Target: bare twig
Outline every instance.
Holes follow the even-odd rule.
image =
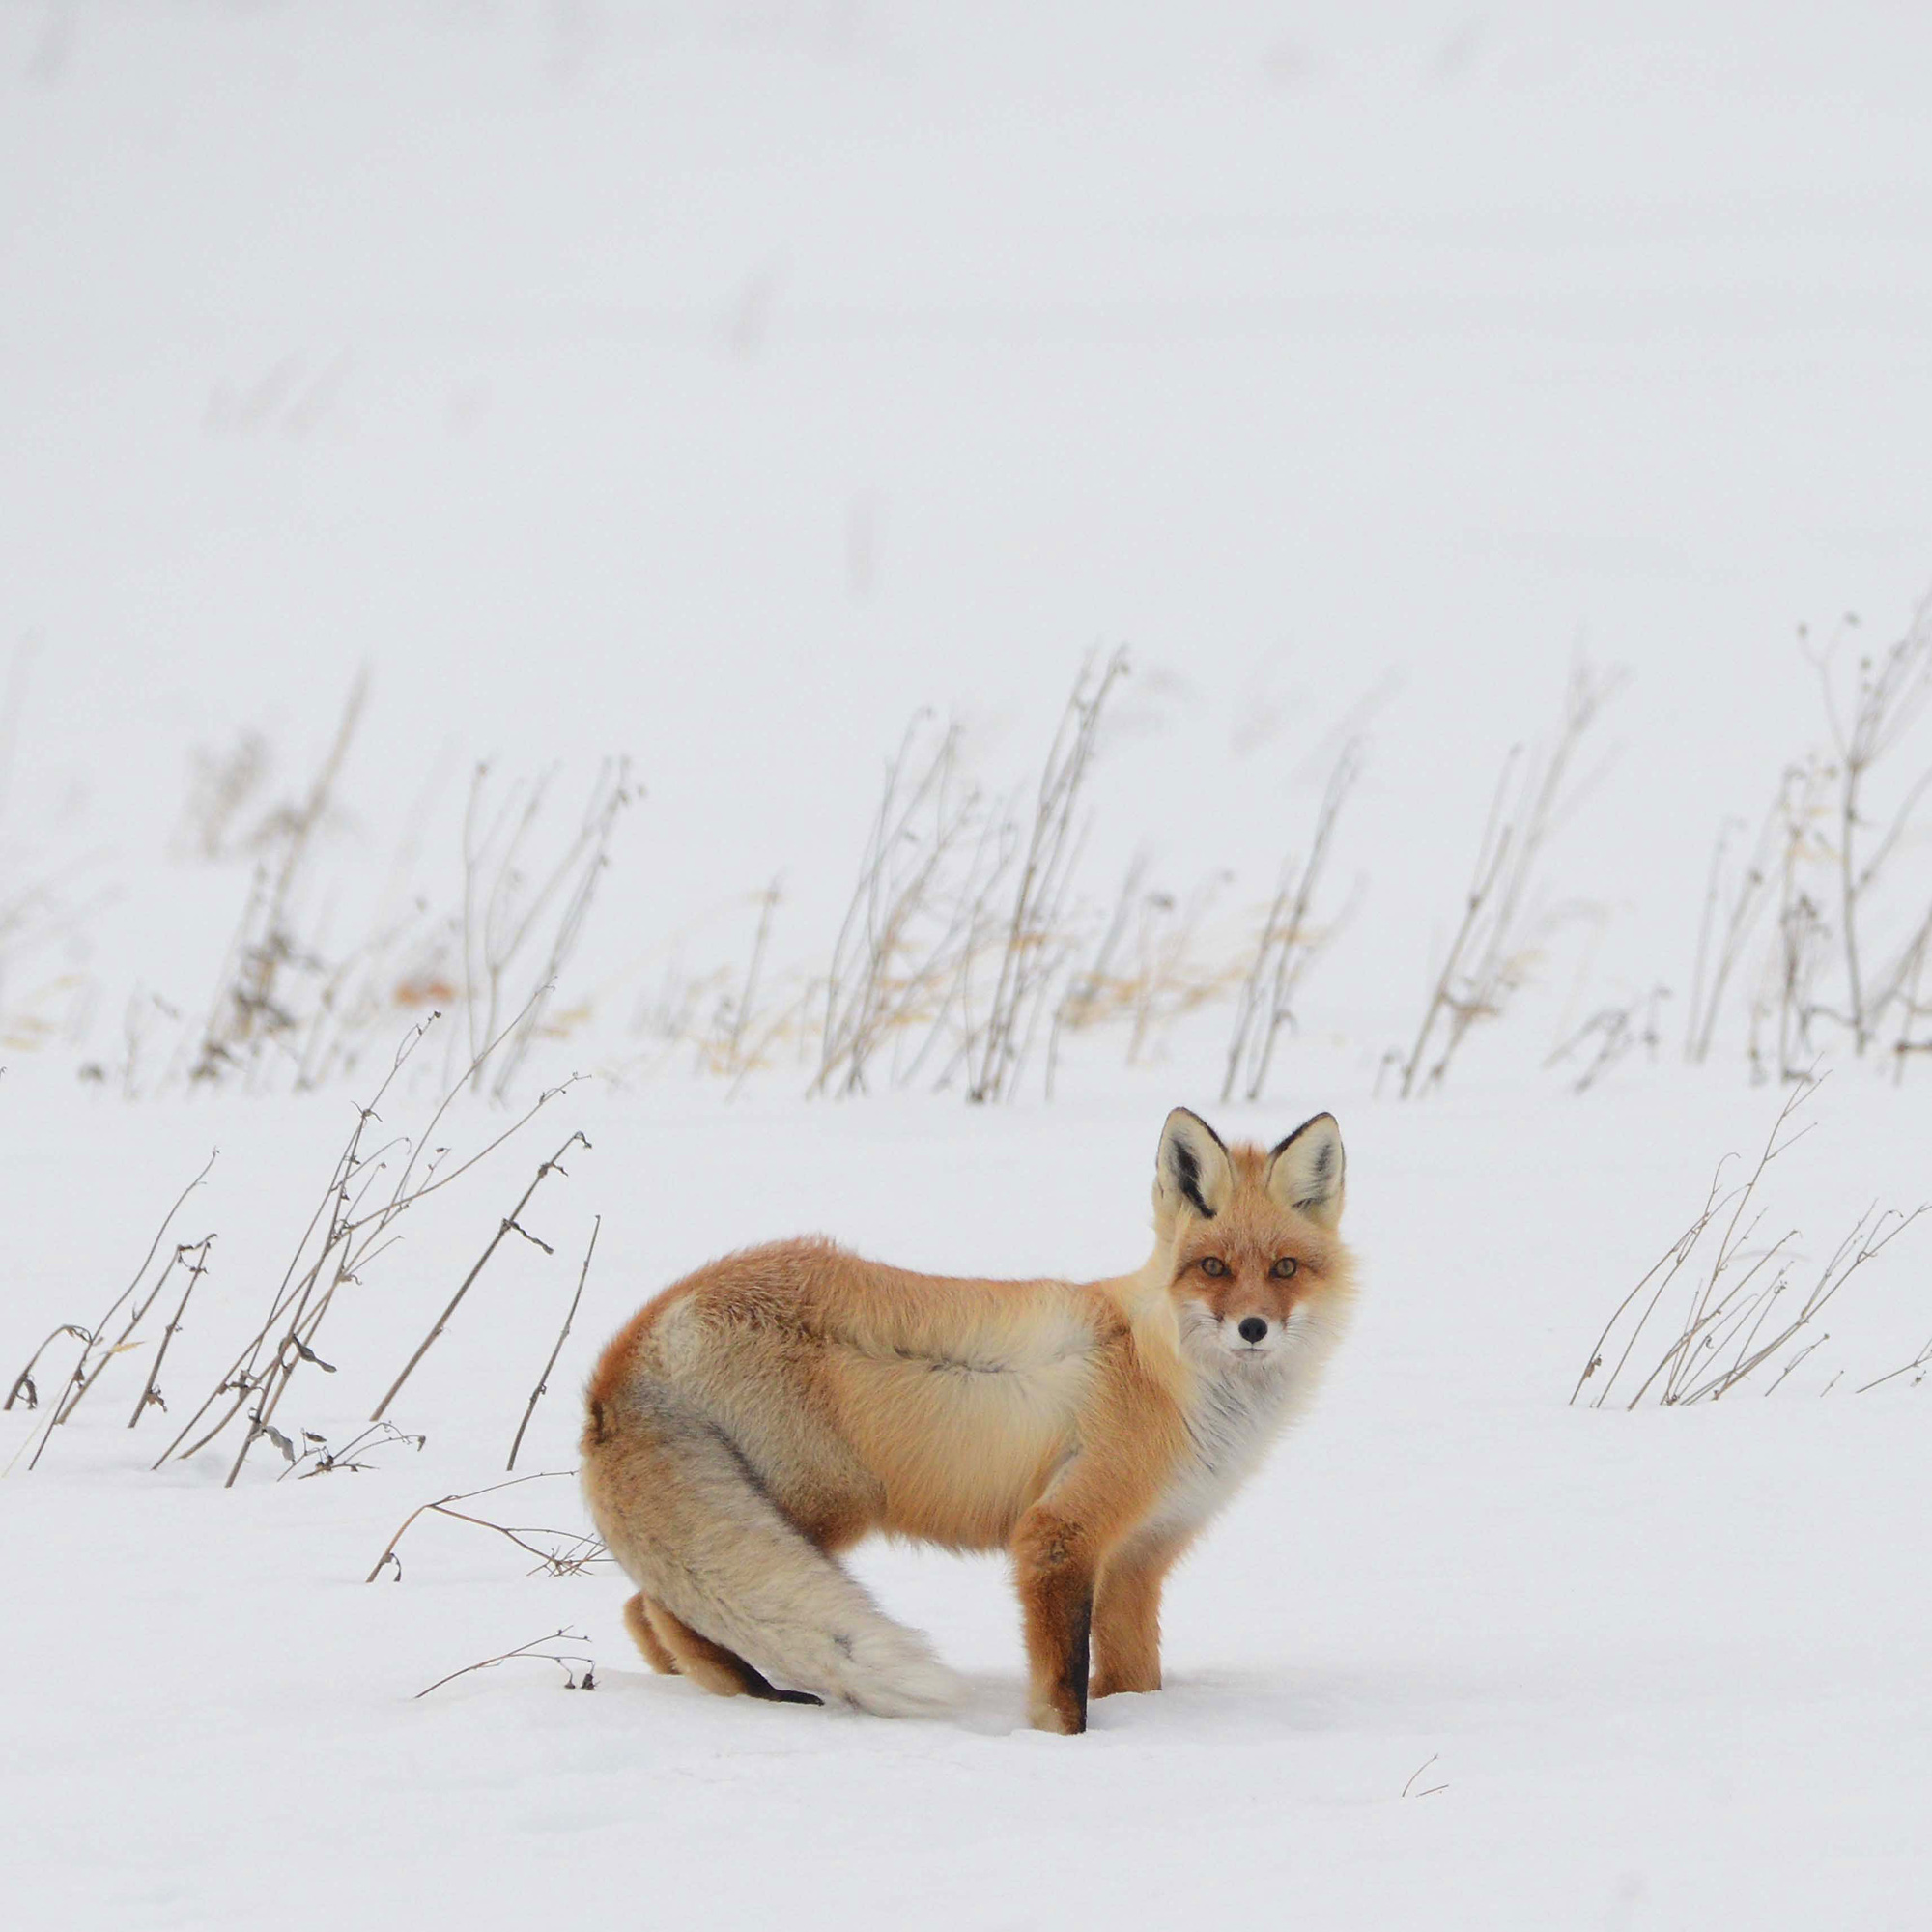
[[[1835,865],[1848,1021],[1857,1053],[1863,1054],[1880,1017],[1868,996],[1861,940],[1868,896],[1932,777],[1928,771],[1908,792],[1888,829],[1868,851],[1861,853],[1865,785],[1874,767],[1910,728],[1932,696],[1932,597],[1918,605],[1904,635],[1885,652],[1861,655],[1848,722],[1842,719],[1833,676],[1833,650],[1814,659],[1836,753]]]
[[[549,1159],[541,1163],[528,1186],[498,1228],[451,1298],[371,1415],[371,1422],[381,1422],[400,1390],[445,1327],[502,1240],[513,1232],[551,1253],[551,1248],[520,1225],[520,1215],[543,1181],[554,1171],[562,1172],[560,1158],[575,1145],[591,1146],[582,1131],[574,1131]]]
[[[1360,742],[1352,739],[1345,745],[1325,787],[1307,859],[1291,859],[1283,868],[1252,963],[1239,994],[1221,1094],[1223,1102],[1231,1101],[1240,1086],[1251,1103],[1264,1096],[1280,1030],[1293,1025],[1293,1008],[1301,978],[1328,935],[1312,926],[1313,901],[1341,809],[1360,773]]]
[[[184,1251],[178,1248],[145,1295],[139,1294],[140,1286],[173,1221],[191,1193],[202,1184],[218,1155],[212,1152],[207,1163],[172,1203],[131,1279],[90,1330],[72,1324],[61,1330],[83,1339],[83,1348],[27,1466],[36,1467],[56,1428],[67,1422],[82,1400],[91,1392],[109,1362],[128,1346]],[[14,1393],[28,1392],[32,1407],[37,1400],[30,1374],[41,1353],[40,1350],[14,1383],[7,1405],[11,1408]],[[128,1318],[111,1341],[108,1337],[109,1325],[124,1307],[130,1309]]]
[[[487,1486],[473,1492],[453,1493],[425,1503],[412,1510],[389,1540],[365,1580],[372,1584],[392,1562],[396,1567],[395,1580],[401,1580],[401,1565],[396,1550],[402,1539],[420,1517],[429,1513],[455,1514],[448,1506],[532,1482],[575,1476],[575,1470],[538,1472]],[[483,1526],[502,1531],[503,1525],[485,1522]],[[463,1518],[467,1520],[477,1521],[475,1518]]]
[[[177,1261],[190,1253],[195,1254],[195,1260],[175,1313],[166,1327],[152,1365],[149,1377],[127,1426],[134,1429],[150,1406],[167,1407],[159,1387],[160,1373],[173,1339],[182,1326],[189,1300],[207,1268],[208,1254],[215,1236],[212,1234],[193,1246],[183,1245],[177,1248]]]
[[[1809,1080],[1788,1094],[1753,1168],[1741,1184],[1719,1195],[1724,1163],[1720,1163],[1703,1208],[1662,1259],[1620,1303],[1596,1343],[1572,1393],[1573,1404],[1603,1365],[1606,1349],[1633,1305],[1649,1290],[1648,1298],[1626,1335],[1616,1366],[1599,1387],[1591,1406],[1605,1406],[1662,1296],[1699,1249],[1707,1231],[1723,1220],[1709,1264],[1699,1275],[1675,1335],[1625,1406],[1634,1409],[1655,1389],[1663,1406],[1719,1399],[1765,1366],[1784,1357],[1769,1394],[1828,1336],[1807,1337],[1816,1319],[1863,1264],[1881,1252],[1929,1208],[1903,1214],[1867,1208],[1827,1259],[1807,1292],[1792,1294],[1796,1229],[1764,1245],[1756,1238],[1765,1214],[1754,1204],[1769,1167],[1809,1129],[1790,1130],[1790,1122],[1818,1084]]]
[[[371,1463],[355,1460],[358,1456],[392,1446],[412,1447],[420,1453],[428,1440],[423,1435],[409,1435],[386,1422],[366,1427],[339,1449],[330,1447],[326,1437],[305,1429],[301,1434],[304,1446],[277,1478],[278,1483],[296,1475],[300,1481],[339,1471],[361,1472],[377,1465]]]
[[[601,1226],[601,1216],[594,1217],[592,1234],[583,1259],[577,1286],[555,1343],[528,1400],[526,1410],[513,1438],[506,1468],[513,1471],[524,1435],[540,1399],[547,1391],[549,1378],[569,1334],[579,1306]]]
[[[1527,974],[1532,947],[1524,928],[1540,878],[1539,863],[1547,844],[1574,801],[1564,788],[1575,754],[1604,707],[1625,682],[1622,671],[1603,672],[1580,659],[1571,672],[1560,729],[1548,754],[1526,760],[1519,747],[1506,759],[1487,818],[1460,924],[1430,995],[1414,1041],[1403,1065],[1401,1092],[1405,1098],[1439,1086],[1469,1029],[1478,1021],[1499,1017]],[[1440,1025],[1442,1042],[1430,1052]]]
[[[265,1435],[285,1449],[286,1461],[297,1461],[293,1443],[273,1426],[275,1413],[298,1371],[305,1365],[331,1372],[316,1351],[317,1336],[340,1290],[396,1241],[395,1223],[413,1206],[457,1179],[522,1127],[572,1082],[548,1090],[478,1152],[453,1165],[434,1137],[447,1108],[517,1021],[495,1037],[443,1094],[422,1135],[369,1150],[363,1145],[385,1095],[439,1015],[433,1013],[408,1031],[375,1097],[357,1110],[355,1125],[258,1328],[154,1464],[174,1456],[192,1457],[245,1413],[248,1421],[227,1480],[234,1483],[254,1442]],[[384,1157],[392,1146],[409,1149],[393,1185],[371,1200],[389,1164]]]
[[[1066,947],[1056,943],[1062,928],[1062,913],[1078,843],[1073,832],[1083,784],[1092,760],[1107,696],[1128,670],[1127,651],[1118,648],[1103,661],[1089,660],[1074,686],[1042,771],[990,1004],[983,1021],[975,1028],[977,1046],[966,1090],[968,1099],[980,1102],[1011,1098],[1027,1034],[1053,980],[1066,961]]]
[[[544,1650],[540,1646],[563,1641],[586,1643],[590,1640],[582,1634],[563,1628],[549,1636],[531,1640],[514,1649],[465,1666],[438,1680],[414,1695],[419,1699],[464,1675],[495,1667],[506,1662],[528,1658],[542,1659],[557,1664],[564,1672],[566,1690],[595,1690],[595,1659],[582,1653]],[[573,1669],[572,1665],[582,1667],[581,1680]]]

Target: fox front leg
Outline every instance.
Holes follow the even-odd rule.
[[[1013,1546],[1030,1667],[1029,1716],[1034,1728],[1068,1735],[1082,1734],[1087,1726],[1089,1661],[1096,1569],[1090,1533],[1076,1518],[1040,1504],[1020,1520]]]
[[[1095,1662],[1092,1692],[1096,1698],[1122,1692],[1151,1692],[1161,1689],[1159,1608],[1164,1578],[1180,1552],[1181,1543],[1169,1541],[1130,1542],[1108,1556],[1098,1579],[1094,1621]]]

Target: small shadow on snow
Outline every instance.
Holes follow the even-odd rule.
[[[1173,1673],[1159,1693],[1123,1693],[1091,1702],[1089,1734],[1239,1741],[1365,1731],[1406,1732],[1419,1722],[1440,1721],[1447,1708],[1493,1694],[1500,1689],[1412,1673],[1211,1669]],[[769,1738],[778,1733],[801,1744],[830,1722],[850,1742],[854,1726],[877,1730],[880,1741],[913,1732],[951,1731],[990,1738],[1040,1736],[1027,1722],[1025,1679],[1015,1673],[961,1672],[965,1695],[958,1712],[940,1719],[885,1719],[846,1709],[781,1705],[746,1698],[717,1699],[687,1680],[626,1668],[600,1672],[599,1688],[620,1695],[674,1699],[687,1719],[711,1707]]]

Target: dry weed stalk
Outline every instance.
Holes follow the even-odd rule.
[[[1067,895],[1080,843],[1074,828],[1083,785],[1091,765],[1106,699],[1129,668],[1128,653],[1121,647],[1102,660],[1092,656],[1083,666],[1058,725],[1037,788],[1010,918],[1008,922],[989,1007],[983,1019],[975,1023],[968,1048],[967,1098],[975,1103],[1011,1099],[1049,992],[1072,955],[1065,925]]]
[[[1916,1032],[1925,1015],[1919,993],[1932,938],[1932,911],[1915,914],[1901,943],[1895,863],[1918,835],[1918,814],[1932,785],[1932,765],[1902,788],[1889,810],[1875,811],[1871,797],[1932,700],[1932,597],[1918,606],[1904,633],[1883,652],[1860,654],[1849,679],[1841,671],[1856,618],[1808,660],[1818,675],[1831,750],[1787,767],[1753,854],[1731,896],[1722,937],[1718,935],[1721,839],[1700,923],[1697,976],[1685,1041],[1688,1060],[1706,1058],[1728,979],[1763,905],[1776,903],[1776,931],[1750,1010],[1747,1051],[1755,1078],[1798,1079],[1820,1050],[1820,1024],[1841,1031],[1861,1056],[1881,1037],[1890,1037],[1895,1077],[1902,1077],[1906,1058],[1923,1049]],[[1878,951],[1887,931],[1895,936],[1889,957]]]
[[[280,850],[258,867],[186,1077],[196,1083],[217,1083],[234,1076],[258,1085],[263,1053],[270,1047],[282,1046],[300,1022],[283,981],[291,968],[316,976],[326,969],[297,932],[298,907],[315,836],[330,810],[335,785],[366,702],[368,679],[364,670],[353,686],[329,748],[302,801],[280,813],[268,832]]]
[[[1293,857],[1284,865],[1249,971],[1241,985],[1221,1093],[1223,1103],[1233,1101],[1238,1089],[1250,1103],[1264,1097],[1280,1032],[1294,1027],[1294,1004],[1304,973],[1334,928],[1319,929],[1313,923],[1314,896],[1323,871],[1340,811],[1361,770],[1360,741],[1350,739],[1342,750],[1325,787],[1306,859]]]
[[[1902,1082],[1908,1059],[1914,1055],[1932,1052],[1932,1037],[1916,1036],[1915,1029],[1932,1016],[1932,1001],[1921,1000],[1921,987],[1928,960],[1932,955],[1932,911],[1928,913],[1901,953],[1894,979],[1896,988],[1897,1031],[1891,1050],[1893,1057],[1894,1082]]]
[[[1575,755],[1605,704],[1622,688],[1624,672],[1604,671],[1579,659],[1570,675],[1559,731],[1549,752],[1526,757],[1520,746],[1509,753],[1491,805],[1458,930],[1433,987],[1413,1044],[1402,1064],[1401,1095],[1406,1098],[1440,1086],[1468,1032],[1479,1020],[1499,1018],[1526,978],[1539,934],[1529,926],[1543,850],[1573,801],[1563,789]],[[1439,1024],[1442,1037],[1431,1056]]]
[[[1918,1386],[1925,1380],[1928,1373],[1932,1373],[1932,1339],[1928,1341],[1910,1361],[1860,1387],[1856,1392],[1861,1394],[1889,1382],[1902,1376],[1909,1375],[1913,1377],[1912,1386]]]
[[[556,1663],[564,1672],[566,1690],[595,1690],[595,1659],[583,1653],[542,1649],[542,1645],[562,1642],[588,1643],[587,1635],[566,1629],[561,1629],[548,1636],[535,1639],[514,1649],[465,1666],[441,1678],[415,1694],[417,1700],[464,1675],[495,1667],[504,1662],[524,1659],[539,1659]],[[573,1666],[582,1667],[581,1680]]]
[[[634,798],[627,760],[614,757],[601,765],[575,833],[545,870],[528,872],[528,847],[545,809],[554,773],[513,786],[493,809],[488,798],[489,765],[477,765],[463,828],[464,878],[462,934],[466,1016],[476,1091],[483,1091],[482,1043],[497,1038],[499,1016],[514,1006],[520,1010],[488,1081],[489,1093],[499,1104],[506,1099],[535,1038],[544,1028],[551,993],[576,950],[605,867],[617,821]],[[510,990],[521,961],[537,957],[533,947],[547,928],[550,936],[520,998]],[[546,916],[555,908],[555,923],[546,928]]]
[[[1868,847],[1862,846],[1866,786],[1873,769],[1915,724],[1932,696],[1932,597],[1918,605],[1903,636],[1881,654],[1861,656],[1849,706],[1841,706],[1832,671],[1835,646],[1814,659],[1835,753],[1835,865],[1847,1009],[1837,1016],[1851,1032],[1856,1052],[1861,1056],[1877,1029],[1888,996],[1871,994],[1865,977],[1861,928],[1873,892],[1932,779],[1931,766],[1909,787],[1886,828]]]
[[[273,1419],[296,1375],[304,1364],[334,1373],[316,1351],[315,1343],[339,1292],[399,1237],[395,1225],[412,1207],[451,1184],[517,1133],[577,1077],[543,1092],[532,1104],[476,1152],[445,1171],[446,1147],[435,1146],[435,1135],[453,1101],[524,1015],[519,1014],[449,1086],[414,1142],[400,1136],[372,1149],[363,1145],[379,1109],[438,1014],[410,1028],[374,1097],[356,1110],[356,1121],[257,1330],[154,1464],[196,1455],[245,1412],[245,1427],[226,1482],[234,1485],[255,1441],[267,1436],[292,1463],[295,1447]],[[377,1191],[393,1152],[407,1156],[387,1192]]]
[[[408,1446],[420,1453],[428,1438],[421,1435],[408,1435],[387,1422],[368,1426],[338,1449],[331,1447],[325,1436],[308,1429],[301,1432],[302,1450],[288,1459],[288,1465],[275,1480],[283,1481],[293,1476],[302,1481],[333,1472],[362,1472],[377,1466],[374,1463],[355,1459],[391,1446]]]
[[[455,1493],[419,1505],[402,1521],[364,1580],[373,1584],[393,1564],[395,1581],[401,1582],[404,1569],[397,1551],[400,1543],[416,1521],[426,1515],[438,1515],[501,1535],[520,1549],[539,1559],[531,1575],[542,1573],[556,1577],[583,1574],[591,1565],[609,1560],[605,1546],[593,1534],[529,1525],[507,1524],[451,1507],[526,1483],[576,1476],[576,1470],[537,1472],[471,1492]],[[540,1546],[525,1539],[541,1536],[549,1541]]]
[[[1688,1012],[1684,1055],[1688,1064],[1702,1065],[1708,1058],[1724,994],[1768,899],[1780,819],[1779,803],[1776,798],[1765,813],[1748,855],[1736,880],[1726,890],[1724,872],[1730,840],[1740,822],[1731,818],[1723,822],[1716,843],[1700,926]]]
[[[552,1172],[568,1173],[560,1167],[561,1158],[574,1146],[582,1145],[587,1151],[591,1145],[581,1131],[574,1131],[550,1158],[540,1163],[530,1183],[499,1226],[448,1302],[376,1407],[370,1419],[373,1424],[382,1422],[390,1405],[436,1341],[441,1336],[465,1297],[505,1237],[514,1233],[551,1256],[555,1250],[523,1226],[519,1217],[543,1182]]]
[[[571,1329],[582,1293],[601,1226],[601,1215],[593,1219],[593,1227],[575,1291],[556,1340],[530,1396],[514,1436],[506,1465],[507,1470],[512,1471],[526,1432],[540,1399],[548,1391],[549,1379]]]
[[[1608,1404],[1661,1301],[1690,1264],[1711,1230],[1722,1226],[1708,1267],[1690,1276],[1690,1295],[1673,1337],[1624,1406],[1634,1410],[1654,1389],[1660,1406],[1681,1406],[1722,1397],[1781,1355],[1787,1357],[1766,1393],[1770,1394],[1828,1334],[1792,1349],[1857,1271],[1929,1208],[1923,1205],[1907,1213],[1866,1208],[1830,1255],[1809,1287],[1799,1292],[1793,1278],[1799,1260],[1791,1251],[1800,1232],[1793,1227],[1763,1246],[1756,1239],[1767,1210],[1756,1204],[1765,1174],[1809,1128],[1792,1129],[1792,1121],[1819,1084],[1809,1080],[1788,1094],[1753,1168],[1742,1183],[1723,1191],[1723,1171],[1732,1156],[1719,1163],[1702,1209],[1617,1307],[1593,1348],[1569,1400],[1575,1404],[1623,1332],[1616,1362],[1587,1406],[1600,1409]]]
[[[1774,808],[1777,825],[1776,905],[1775,940],[1751,1014],[1747,1053],[1756,1079],[1768,1079],[1765,1036],[1776,1019],[1776,1078],[1785,1082],[1805,1080],[1817,1054],[1810,1033],[1819,1009],[1812,998],[1830,936],[1818,899],[1809,888],[1811,867],[1828,851],[1820,837],[1829,774],[1812,758],[1784,772]]]
[[[1225,993],[1239,972],[1235,966],[1207,967],[1196,961],[1196,941],[1213,904],[1230,882],[1232,873],[1216,872],[1200,881],[1182,901],[1164,891],[1143,895],[1136,929],[1136,969],[1130,980],[1114,989],[1130,1020],[1125,1059],[1131,1066],[1152,1058],[1174,1021]]]
[[[1576,1056],[1594,1043],[1594,1049],[1572,1088],[1576,1094],[1587,1092],[1633,1051],[1642,1048],[1654,1062],[1662,1038],[1660,1018],[1662,1004],[1670,997],[1668,988],[1659,985],[1627,1003],[1599,1009],[1553,1051],[1543,1064],[1547,1071]]]
[[[959,727],[951,725],[934,740],[924,713],[914,720],[887,769],[883,793],[862,859],[859,879],[838,936],[824,987],[819,1063],[809,1094],[865,1093],[874,1057],[909,1030],[936,1033],[978,941],[986,894],[1006,864],[1004,841],[984,814],[982,794],[959,776]]]
[[[10,1409],[23,1397],[29,1409],[39,1408],[40,1397],[33,1374],[46,1349],[63,1335],[79,1340],[82,1346],[27,1466],[36,1467],[56,1428],[66,1423],[99,1380],[109,1362],[132,1345],[134,1335],[176,1267],[183,1265],[185,1255],[198,1252],[204,1257],[212,1235],[198,1243],[179,1244],[144,1294],[141,1287],[170,1227],[188,1198],[204,1181],[218,1155],[213,1153],[171,1205],[130,1280],[91,1327],[64,1323],[45,1339],[12,1383],[4,1408]],[[110,1337],[109,1327],[125,1308],[128,1312],[119,1330]],[[200,1271],[197,1267],[189,1282],[190,1292]]]
[[[161,1391],[159,1378],[169,1350],[184,1322],[188,1304],[207,1268],[209,1252],[215,1236],[211,1234],[196,1244],[183,1244],[177,1247],[175,1260],[178,1266],[189,1253],[195,1258],[174,1314],[165,1328],[142,1392],[129,1418],[128,1427],[133,1430],[151,1406],[157,1406],[166,1412],[167,1406]]]

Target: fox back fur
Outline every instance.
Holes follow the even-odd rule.
[[[1032,1722],[1046,1731],[1082,1732],[1093,1695],[1159,1689],[1159,1598],[1164,1577],[1309,1397],[1344,1326],[1352,1293],[1352,1261],[1336,1235],[1344,1198],[1344,1151],[1333,1117],[1320,1114],[1271,1150],[1223,1143],[1201,1119],[1179,1108],[1167,1118],[1155,1161],[1153,1253],[1134,1274],[1087,1284],[929,1277],[868,1261],[816,1238],[730,1254],[662,1292],[608,1346],[588,1385],[582,1482],[595,1525],[639,1592],[626,1606],[626,1624],[649,1662],[723,1694],[846,1704],[880,1715],[937,1716],[958,1702],[958,1682],[919,1635],[883,1615],[837,1556],[876,1530],[966,1550],[1009,1549],[1024,1608]]]

